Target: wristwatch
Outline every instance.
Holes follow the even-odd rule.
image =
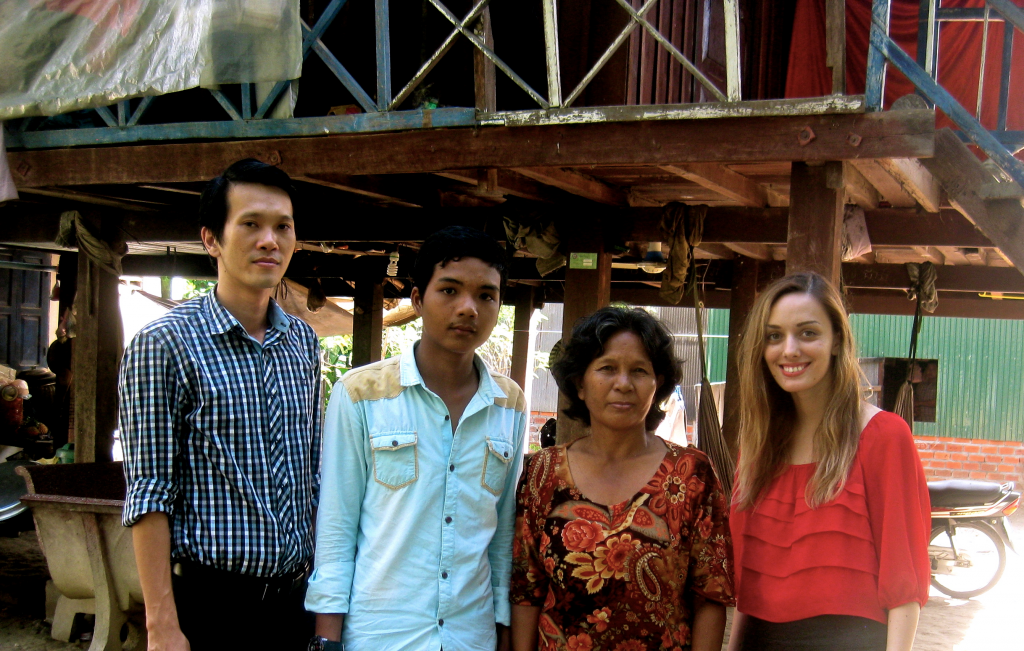
[[[307,651],[345,651],[345,647],[343,643],[339,641],[332,641],[320,636],[313,635],[307,647]]]

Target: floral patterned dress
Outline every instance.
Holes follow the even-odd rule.
[[[669,449],[653,478],[631,499],[609,507],[593,503],[577,490],[569,469],[565,445],[544,449],[529,459],[518,490],[511,598],[514,605],[540,606],[539,649],[564,651],[680,651],[690,647],[693,615],[704,599],[735,606],[728,511],[723,492],[707,457],[696,449],[667,443]]]

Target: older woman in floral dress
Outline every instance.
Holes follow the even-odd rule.
[[[512,641],[514,651],[556,650],[589,651],[720,650],[727,606],[734,605],[727,503],[708,458],[699,451],[663,441],[652,433],[664,415],[657,406],[672,392],[680,376],[671,336],[658,321],[640,309],[605,308],[580,321],[552,372],[571,404],[563,413],[590,426],[590,435],[569,444],[544,449],[529,460],[518,490],[512,585]]]

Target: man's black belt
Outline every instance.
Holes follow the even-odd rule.
[[[185,559],[172,559],[172,574],[190,582],[209,583],[222,590],[248,594],[260,600],[264,600],[290,595],[303,586],[310,570],[310,562],[306,561],[297,568],[283,575],[272,577],[262,577],[223,570]]]

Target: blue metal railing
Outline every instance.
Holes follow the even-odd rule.
[[[873,0],[865,95],[868,110],[877,111],[882,109],[887,64],[891,64],[910,80],[925,99],[943,111],[970,141],[974,143],[1009,176],[1024,188],[1024,163],[1017,159],[1008,144],[1015,144],[1014,134],[1005,130],[1011,72],[1013,31],[1024,30],[1024,11],[1008,0],[987,0],[985,8],[941,8],[941,0],[922,0],[917,62],[889,37],[889,25],[891,0]],[[938,70],[939,24],[946,21],[975,20],[991,21],[994,17],[1005,22],[1004,39],[1002,75],[1000,83],[999,129],[992,133],[980,123],[981,106],[987,38],[982,47],[982,71],[976,115],[972,115],[944,88],[937,82]]]

